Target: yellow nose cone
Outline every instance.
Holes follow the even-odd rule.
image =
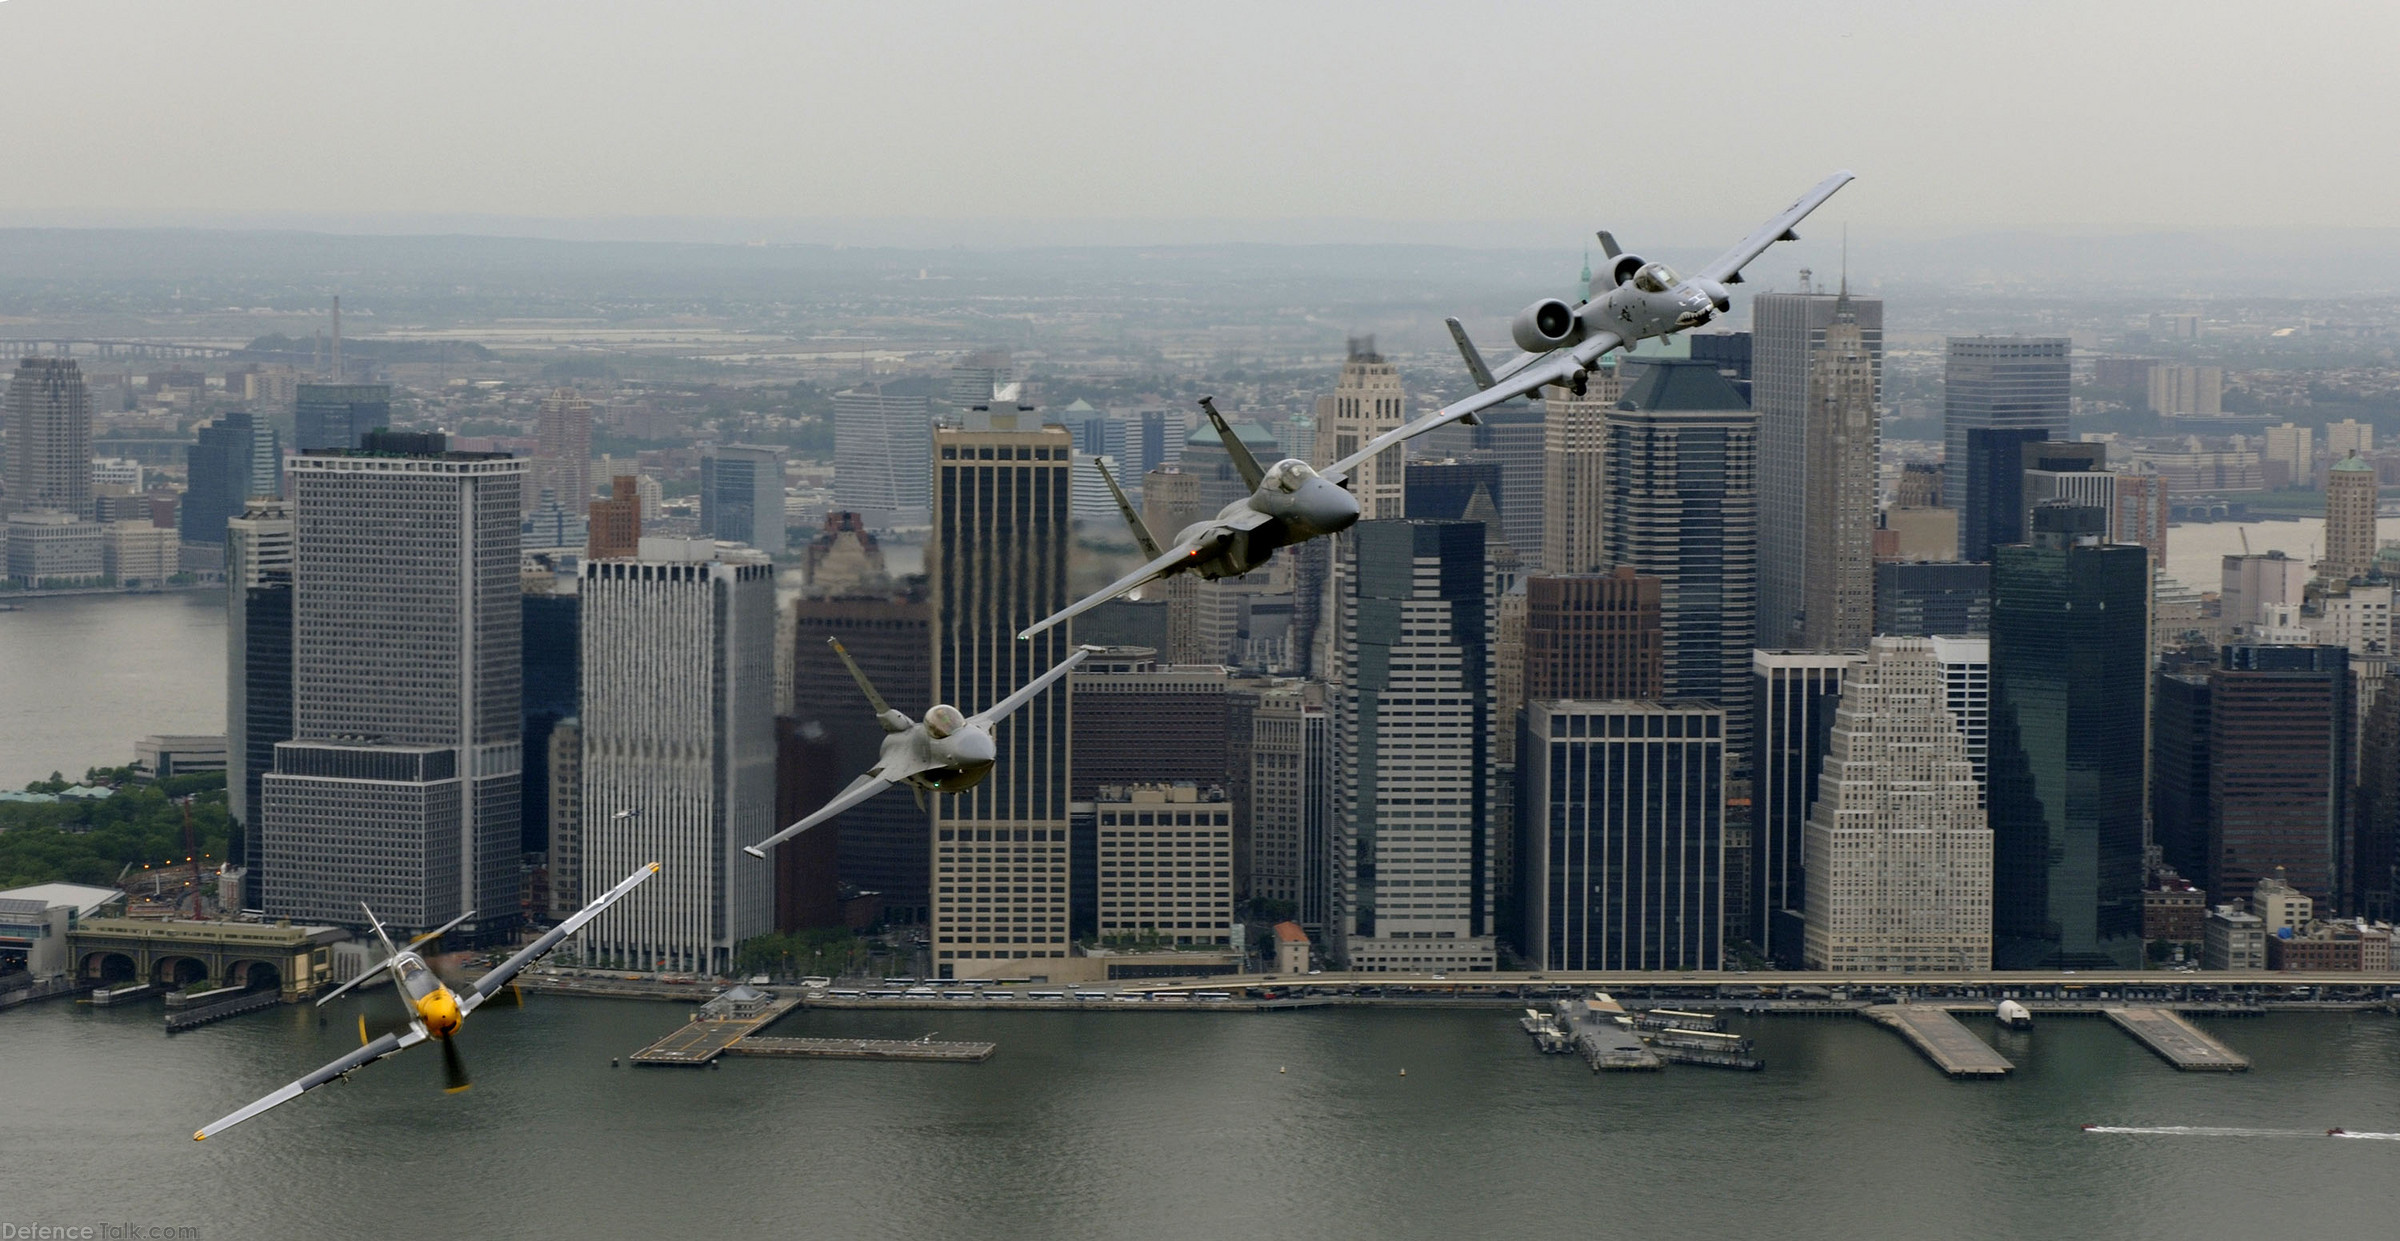
[[[455,1031],[461,1023],[461,1015],[456,996],[445,987],[427,996],[418,1006],[419,1018],[433,1037],[444,1037]]]

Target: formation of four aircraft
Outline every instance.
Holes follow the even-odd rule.
[[[1730,309],[1729,285],[1742,282],[1742,269],[1778,240],[1797,240],[1796,225],[1854,177],[1843,170],[1817,184],[1723,255],[1690,277],[1621,250],[1610,232],[1597,233],[1609,265],[1594,277],[1587,299],[1573,305],[1556,298],[1534,302],[1513,319],[1510,334],[1521,352],[1497,367],[1490,367],[1454,317],[1446,322],[1479,391],[1381,435],[1321,470],[1293,457],[1262,468],[1208,397],[1199,401],[1251,494],[1177,533],[1173,546],[1160,546],[1104,466],[1095,463],[1148,562],[1109,586],[1022,631],[1023,640],[1154,581],[1189,572],[1210,580],[1243,575],[1267,563],[1276,550],[1346,530],[1360,519],[1360,504],[1347,488],[1359,466],[1412,438],[1453,423],[1476,424],[1479,412],[1556,384],[1582,394],[1590,371],[1612,350],[1702,326]],[[407,1030],[370,1040],[362,1015],[360,1048],[203,1128],[193,1136],[201,1140],[361,1067],[429,1040],[442,1044],[450,1090],[469,1085],[452,1038],[464,1019],[516,976],[659,870],[651,862],[460,992],[443,983],[414,949],[472,914],[397,947],[368,910],[386,959],[318,1001],[320,1005],[387,971],[407,1012]],[[887,733],[876,764],[821,808],[743,851],[754,857],[904,782],[923,795],[965,792],[989,777],[998,755],[992,729],[1086,659],[1092,648],[1077,651],[997,704],[969,717],[950,704],[937,704],[915,721],[887,704],[837,639],[831,641]]]

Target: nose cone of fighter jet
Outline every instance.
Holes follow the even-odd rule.
[[[1303,520],[1317,534],[1332,534],[1348,529],[1358,521],[1361,513],[1359,502],[1347,489],[1323,479],[1313,479],[1301,489],[1298,506]]]
[[[990,733],[981,728],[968,727],[946,740],[952,760],[962,769],[987,768],[995,761],[997,753],[996,744]]]

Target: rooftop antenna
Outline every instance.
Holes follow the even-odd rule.
[[[341,354],[341,333],[340,300],[338,295],[333,297],[332,308],[331,363],[332,377],[336,383],[344,380]]]
[[[1813,283],[1813,270],[1804,266],[1798,273],[1802,292],[1808,294],[1815,294],[1815,289]]]
[[[1847,225],[1846,220],[1843,225],[1841,256],[1841,266],[1840,289],[1842,296],[1847,297]]]

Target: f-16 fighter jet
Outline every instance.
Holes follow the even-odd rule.
[[[935,705],[918,722],[890,707],[837,639],[827,639],[863,691],[886,735],[876,765],[816,811],[744,851],[762,859],[769,849],[860,804],[895,784],[906,783],[916,789],[921,802],[925,792],[958,793],[977,786],[992,772],[998,751],[990,728],[1027,703],[1090,656],[1092,648],[1082,648],[999,703],[970,718],[949,704]]]
[[[1556,383],[1582,394],[1589,373],[1611,350],[1702,326],[1730,308],[1729,285],[1742,282],[1741,270],[1778,240],[1797,240],[1797,224],[1854,177],[1843,170],[1819,183],[1725,254],[1687,278],[1663,264],[1621,251],[1610,232],[1598,233],[1610,265],[1595,281],[1590,299],[1574,305],[1558,299],[1538,300],[1514,317],[1510,335],[1523,352],[1496,368],[1488,365],[1455,318],[1447,322],[1480,391],[1371,440],[1355,452],[1319,470],[1291,458],[1262,469],[1207,398],[1200,401],[1252,494],[1178,533],[1172,546],[1162,547],[1133,513],[1113,478],[1107,481],[1149,561],[1109,587],[1026,629],[1023,639],[1155,580],[1190,571],[1211,580],[1245,574],[1268,561],[1275,550],[1346,529],[1357,521],[1361,508],[1345,487],[1360,465],[1418,435],[1457,422],[1476,423],[1478,412]]]
[[[659,870],[658,862],[645,865],[571,917],[532,942],[462,991],[455,991],[442,981],[414,949],[474,916],[472,911],[433,931],[412,939],[405,947],[396,946],[370,908],[366,914],[387,954],[384,960],[318,1000],[320,1006],[388,970],[407,1015],[408,1030],[368,1040],[364,1015],[360,1019],[361,1048],[194,1132],[194,1140],[203,1140],[317,1087],[348,1076],[365,1065],[431,1039],[442,1044],[449,1091],[461,1091],[472,1085],[452,1039],[466,1017],[509,983],[522,970],[545,955]]]

